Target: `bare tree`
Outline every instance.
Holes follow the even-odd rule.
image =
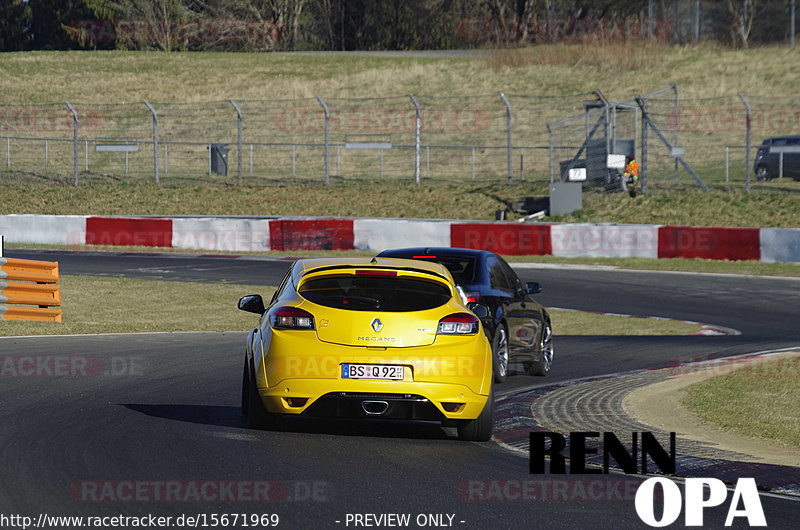
[[[731,43],[737,46],[747,48],[749,44],[749,38],[756,13],[758,0],[725,0],[726,13],[728,16],[728,33]]]

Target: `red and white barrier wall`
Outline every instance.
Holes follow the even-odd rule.
[[[768,228],[693,227],[649,225],[585,224],[564,224],[405,219],[292,218],[180,217],[175,218],[26,215],[0,215],[0,231],[9,243],[169,247],[193,250],[247,252],[357,249],[377,252],[385,249],[415,246],[446,246],[485,249],[508,255],[551,255],[559,257],[592,257],[701,258],[723,260],[758,260],[766,262],[800,262],[800,229]]]

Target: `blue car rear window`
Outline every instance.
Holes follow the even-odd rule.
[[[409,278],[354,276],[337,276],[313,279],[302,284],[299,293],[302,297],[314,303],[328,307],[358,311],[372,311],[401,312],[420,311],[439,307],[447,303],[451,298],[449,289],[440,283]]]
[[[451,274],[457,284],[466,284],[475,282],[475,258],[470,257],[440,256],[435,260],[445,266]]]

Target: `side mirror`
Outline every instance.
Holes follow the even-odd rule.
[[[238,309],[248,312],[255,313],[261,315],[265,312],[265,308],[263,300],[260,295],[248,295],[241,298],[240,299],[237,305]]]
[[[487,318],[489,315],[489,309],[486,305],[475,302],[471,302],[467,304],[468,309],[474,313],[479,319]]]
[[[541,292],[542,292],[542,288],[540,284],[537,282],[526,282],[525,286],[525,290],[526,294],[537,294]]]

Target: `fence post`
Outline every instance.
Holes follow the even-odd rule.
[[[325,185],[329,186],[329,111],[327,106],[321,97],[317,96],[318,101],[322,107],[324,112],[324,171]]]
[[[153,117],[153,132],[154,154],[154,161],[155,183],[158,184],[159,182],[159,166],[158,143],[158,134],[157,115],[156,111],[153,107],[148,101],[144,101],[144,103],[148,108],[151,112]]]
[[[606,153],[610,153],[610,141],[609,126],[610,128],[609,119],[609,113],[610,105],[608,101],[599,89],[594,91],[594,93],[601,102],[604,108],[604,134],[606,145]]]
[[[651,127],[653,131],[666,148],[669,149],[681,164],[704,191],[708,191],[708,187],[704,183],[697,174],[685,160],[682,155],[676,155],[673,147],[650,118],[642,96],[636,96],[635,99],[642,112],[642,120],[643,154],[642,158],[643,168],[642,193],[646,194],[646,178],[647,148],[646,144],[647,136],[647,126]]]
[[[2,149],[0,145],[0,180],[2,180]],[[0,141],[2,138],[2,124],[0,124]]]
[[[746,186],[746,191],[750,193],[750,160],[751,138],[751,107],[743,94],[739,93],[738,95],[744,104],[746,109],[746,143],[745,164]]]
[[[674,102],[675,128],[675,141],[674,145],[677,147],[679,144],[679,109],[678,90],[677,83],[673,83],[673,87],[675,95]],[[679,165],[677,157],[674,162],[675,179],[677,183],[679,180]]]
[[[509,186],[512,182],[512,149],[511,126],[511,111],[510,104],[503,92],[498,93],[506,106],[506,118],[507,140],[507,183]]]
[[[554,183],[554,135],[550,123],[546,123],[549,139],[549,170],[550,184]]]
[[[238,164],[238,185],[241,186],[242,172],[242,113],[239,107],[233,99],[229,99],[230,102],[235,109],[237,113],[237,142]]]
[[[416,99],[412,93],[408,95],[415,107],[416,118],[415,121],[415,184],[419,184],[420,176],[420,134],[421,118],[420,107]]]
[[[647,124],[648,126],[648,116],[643,103],[638,97],[636,102],[638,102],[642,111],[641,126],[641,147],[642,151],[641,164],[641,189],[642,195],[646,195],[647,185],[647,167],[648,145],[647,141],[648,137]]]
[[[74,186],[78,186],[78,120],[77,113],[73,107],[69,102],[65,102],[71,112],[73,116],[73,160]]]

